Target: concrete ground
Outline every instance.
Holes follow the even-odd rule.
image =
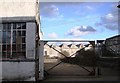
[[[120,73],[119,75],[120,71],[118,69],[106,67],[100,67],[100,72],[101,72],[100,74],[102,75],[95,76],[91,76],[87,75],[89,74],[89,72],[82,68],[78,65],[66,63],[61,63],[61,64],[52,69],[48,71],[49,75],[45,76],[47,77],[41,82],[69,82],[67,81],[71,82],[75,82],[73,81],[80,82],[91,82],[96,81],[94,82],[98,81],[100,82],[104,81],[113,82],[111,81],[118,82],[120,79]],[[45,69],[46,71],[52,67],[59,62],[59,60],[58,62],[55,58],[54,60],[45,60]],[[92,71],[92,67],[84,67],[86,68],[91,71]]]

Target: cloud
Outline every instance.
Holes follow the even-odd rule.
[[[66,35],[69,35],[77,37],[79,36],[88,34],[92,32],[96,32],[96,31],[93,27],[89,26],[77,26],[75,27],[74,27],[68,31]]]
[[[91,6],[86,6],[84,7],[88,10],[93,10],[95,9]]]
[[[54,32],[51,33],[47,35],[49,36],[47,37],[52,38],[57,38],[58,37],[56,33]]]
[[[112,30],[118,30],[118,10],[116,6],[113,6],[112,10],[108,13],[105,15],[100,17],[100,21],[94,24],[97,26],[103,26],[107,29]]]
[[[113,30],[117,30],[118,29],[118,25],[113,23],[112,24],[108,24],[104,25],[107,29]]]
[[[54,5],[47,5],[40,7],[41,9],[40,10],[41,16],[53,18],[53,17],[57,17],[60,16],[59,9]]]
[[[117,15],[112,14],[114,13],[109,13],[106,15],[101,17],[102,22],[105,23],[116,23],[118,21],[117,17],[118,19]]]

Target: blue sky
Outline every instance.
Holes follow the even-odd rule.
[[[116,7],[118,3],[114,2],[41,2],[40,5],[40,15],[41,25],[41,29],[43,33],[43,39],[80,39],[88,40],[90,39],[94,40],[101,39],[105,39],[107,38],[115,35],[118,34],[118,8]]]

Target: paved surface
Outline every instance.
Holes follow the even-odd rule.
[[[49,77],[45,80],[43,81],[118,81],[119,80],[118,76],[105,76],[93,77],[95,76],[91,77],[93,76],[89,77],[85,77],[81,76],[83,77],[77,76],[51,76]]]
[[[101,67],[100,69],[101,73],[102,74],[96,77],[97,76],[91,76],[87,75],[89,74],[89,72],[85,70],[78,65],[75,65],[67,63],[63,63],[59,65],[47,72],[50,74],[47,76],[45,80],[41,81],[44,82],[49,82],[58,81],[60,82],[65,81],[63,82],[72,81],[78,81],[76,82],[85,81],[85,82],[88,81],[86,82],[91,81],[118,81],[120,80],[120,76],[119,72],[120,73],[118,69],[111,68],[105,67]],[[57,60],[53,60],[53,62],[51,61],[47,62],[47,60],[45,64],[45,69],[47,70],[54,66],[54,65],[58,63]],[[92,71],[92,67],[86,67],[88,70]]]

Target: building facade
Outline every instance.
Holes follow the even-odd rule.
[[[76,44],[68,44],[70,45],[65,44],[57,45],[53,44],[49,46],[52,46],[52,48],[45,44],[44,47],[44,56],[50,58],[60,58],[65,57],[59,53],[60,52],[66,55],[67,57],[71,57],[69,56],[74,57],[76,56],[70,56],[75,53],[77,52],[75,51],[77,51],[84,47],[84,45],[82,44],[74,45]],[[53,50],[56,49],[57,51]],[[58,50],[59,52],[57,52]],[[53,48],[54,48],[55,49],[53,49]]]
[[[117,35],[106,39],[105,44],[106,44],[106,48],[110,53],[114,55],[114,57],[120,57],[120,35]]]
[[[35,62],[37,56],[39,59],[39,53],[38,55],[39,48],[38,42],[40,38],[41,40],[41,32],[39,28],[40,28],[39,11],[39,0],[8,0],[10,1],[5,0],[1,0],[0,3],[0,42],[0,59],[1,69],[0,69],[2,73],[0,73],[0,80],[29,80],[37,80],[40,78],[42,79],[42,72],[40,76],[39,75],[38,70],[39,72],[40,66],[36,64],[40,62],[39,61]]]

